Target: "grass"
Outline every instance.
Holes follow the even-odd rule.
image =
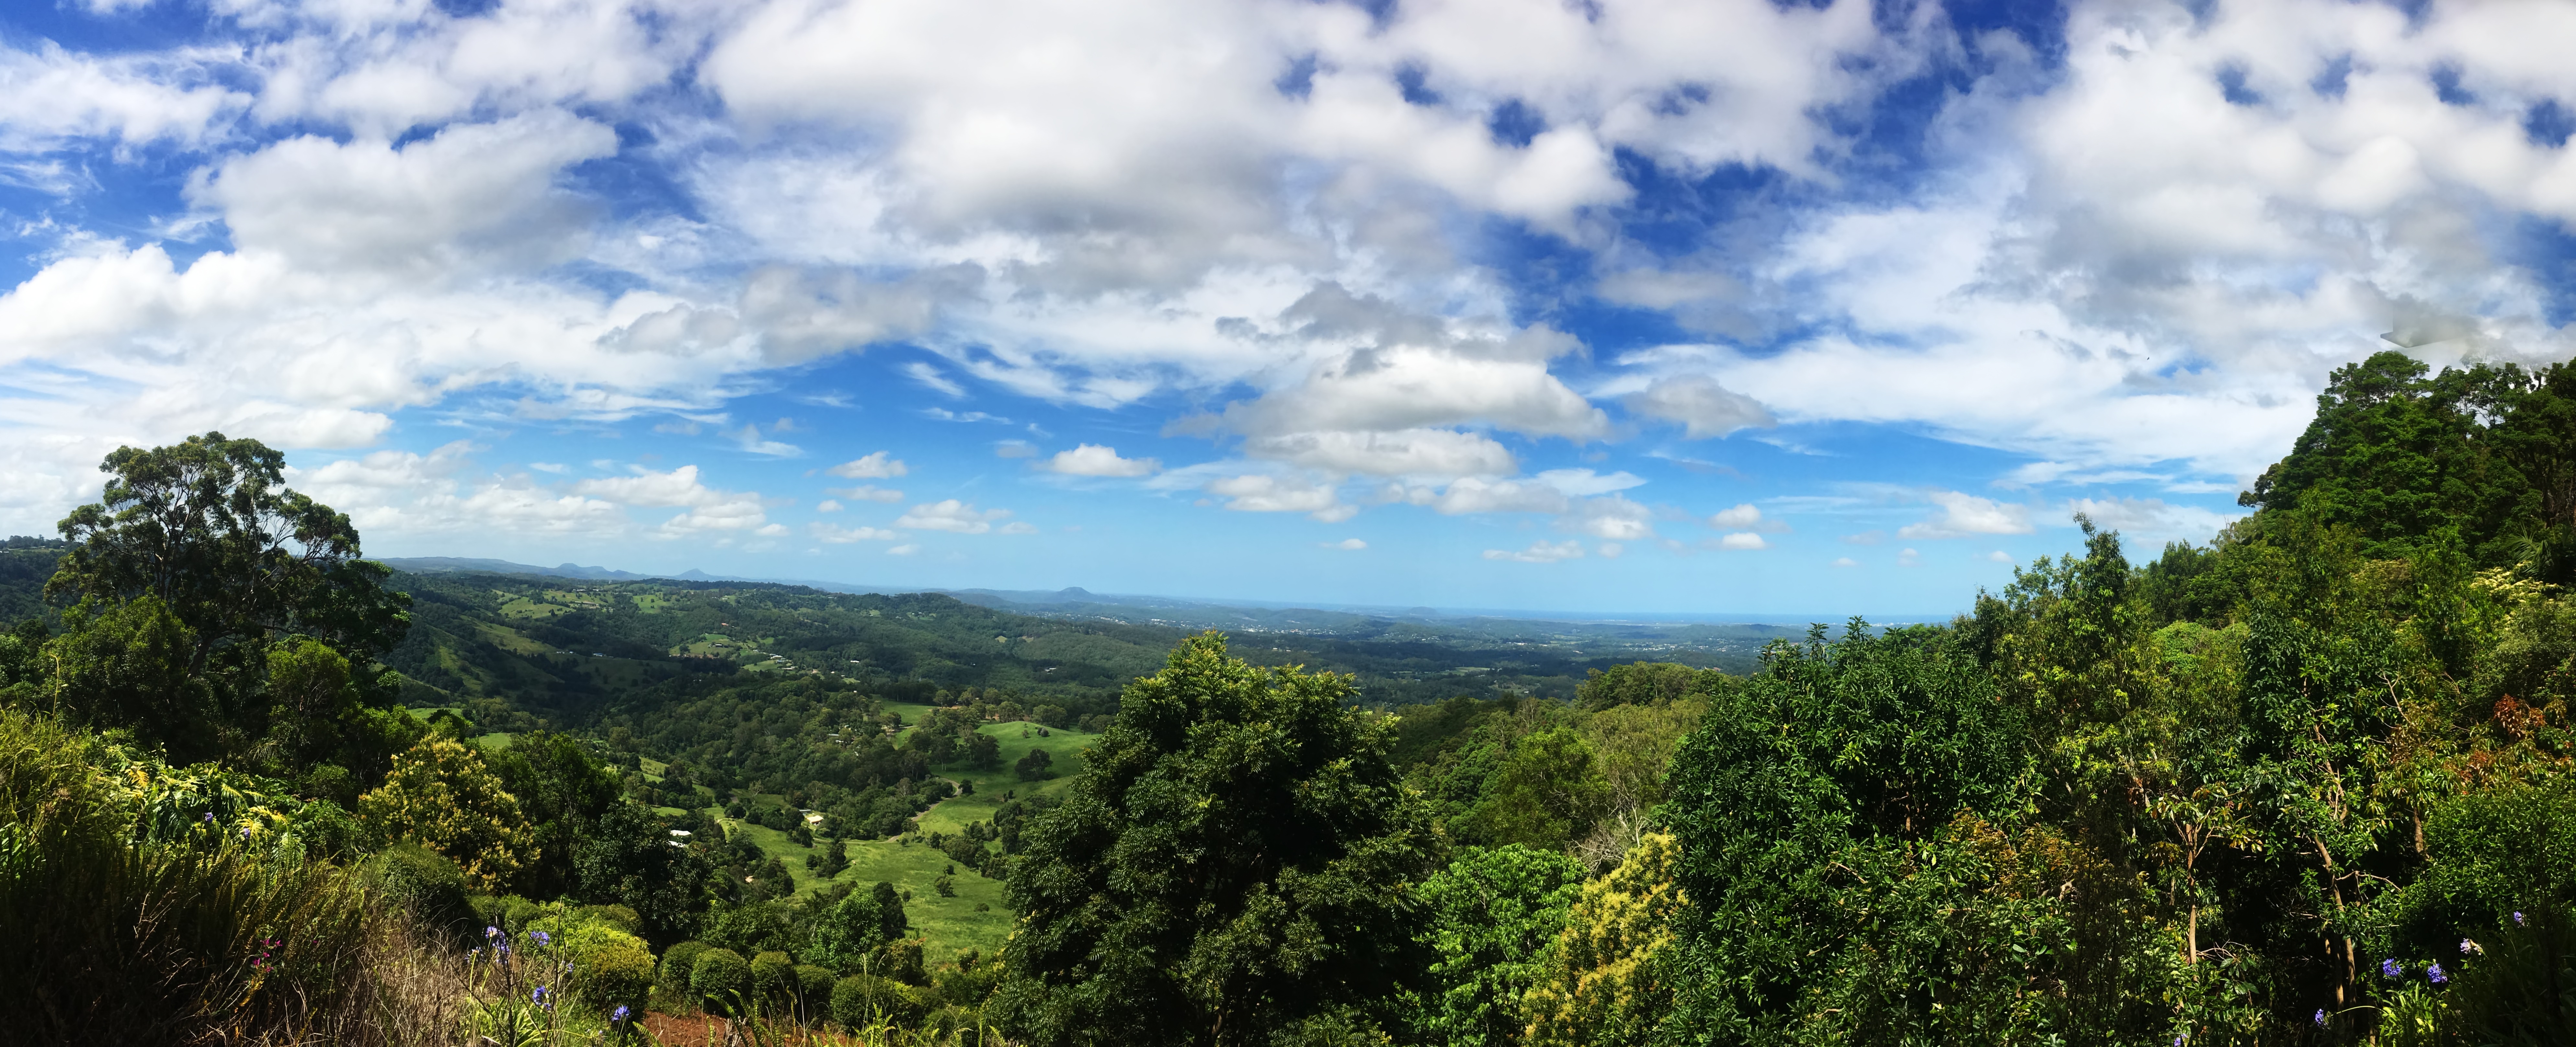
[[[1008,938],[1013,922],[1002,883],[962,867],[953,874],[954,897],[939,897],[932,884],[953,862],[919,840],[908,844],[899,839],[847,842],[848,870],[829,882],[805,867],[805,858],[822,850],[798,845],[785,832],[719,816],[728,833],[751,841],[786,865],[800,895],[832,882],[844,882],[863,887],[885,881],[912,894],[905,907],[915,932],[928,939],[927,956],[942,961],[969,947],[991,954]],[[1097,741],[1099,735],[1051,727],[1048,737],[1038,738],[1035,724],[1015,722],[983,724],[978,730],[999,742],[1003,763],[998,770],[982,771],[953,766],[936,770],[941,776],[974,784],[974,794],[953,797],[925,811],[918,820],[921,832],[961,833],[968,823],[990,820],[1008,793],[1023,797],[1064,793],[1081,767],[1081,750]],[[1052,779],[1034,783],[1020,781],[1011,765],[1035,748],[1045,747],[1054,758]],[[930,705],[884,702],[880,708],[899,714],[907,725],[916,723]]]

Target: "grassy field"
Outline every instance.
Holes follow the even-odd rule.
[[[953,873],[954,897],[939,897],[932,884],[953,864],[948,857],[919,841],[889,840],[849,841],[845,852],[851,864],[836,880],[863,887],[886,881],[911,894],[905,906],[915,932],[928,939],[927,955],[936,962],[951,959],[958,950],[973,948],[990,955],[1001,946],[1011,930],[1012,914],[1006,909],[1003,884],[961,867]],[[941,768],[940,776],[973,783],[974,794],[954,797],[927,810],[917,819],[922,832],[960,833],[969,822],[988,821],[1007,795],[1057,794],[1067,789],[1081,766],[1081,751],[1099,737],[1077,731],[1051,729],[1041,738],[1034,723],[993,723],[978,728],[1000,744],[1004,766],[995,771]],[[800,894],[818,889],[827,882],[805,866],[806,857],[822,851],[795,844],[786,833],[713,814],[734,838],[747,838],[786,864]],[[1052,779],[1037,783],[1021,782],[1010,766],[1038,746],[1046,748],[1054,758]],[[909,726],[930,706],[888,703],[882,708],[899,714]]]

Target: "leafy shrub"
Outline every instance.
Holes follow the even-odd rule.
[[[655,970],[653,957],[641,939],[603,923],[589,923],[563,934],[563,948],[575,967],[575,996],[587,1005],[605,1012],[621,1004],[641,1009],[652,986]]]
[[[706,943],[692,940],[675,944],[665,951],[660,966],[660,983],[675,996],[686,996],[695,964],[699,957],[715,947]]]
[[[792,995],[799,1020],[812,1024],[827,1015],[836,977],[831,969],[811,964],[800,964],[793,968],[794,991]]]
[[[793,961],[784,951],[766,951],[755,955],[749,966],[752,995],[765,1004],[784,1002],[791,994],[794,987]]]
[[[469,879],[487,889],[504,882],[532,858],[535,833],[514,797],[508,793],[477,751],[448,738],[432,736],[398,757],[384,785],[359,799],[359,816],[387,839],[416,841],[457,861]]]
[[[1018,778],[1023,781],[1038,781],[1052,777],[1051,765],[1052,757],[1044,748],[1032,748],[1028,754],[1014,764],[1014,769]]]
[[[388,903],[407,911],[423,925],[451,933],[461,933],[478,913],[467,897],[465,876],[460,868],[446,857],[412,842],[394,844],[378,855],[373,866],[374,879]]]
[[[697,957],[691,968],[689,987],[702,1009],[711,1014],[731,1014],[738,1001],[749,999],[752,991],[750,966],[739,954],[727,949],[709,949]]]
[[[360,960],[375,919],[355,873],[268,849],[254,827],[194,821],[200,829],[138,839],[138,824],[97,767],[110,759],[94,739],[51,722],[0,709],[0,941],[0,980],[12,1002],[7,1037],[14,1042],[163,1043],[264,1040],[285,1036],[333,1041],[361,1015],[375,979]]]
[[[834,985],[831,997],[831,1008],[833,1019],[852,1031],[863,1030],[882,1022],[910,1025],[918,1022],[928,1009],[919,990],[888,978],[862,974],[843,978]]]

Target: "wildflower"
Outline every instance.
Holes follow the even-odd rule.
[[[550,937],[547,932],[539,931],[532,931],[529,936],[537,945],[542,946],[550,944]]]
[[[2472,939],[2464,938],[2460,944],[2462,955],[2483,955],[2483,947]]]
[[[544,986],[538,986],[533,989],[531,999],[534,1004],[551,1009],[550,993],[548,988]]]
[[[207,812],[202,817],[203,822],[211,824],[215,821],[215,815],[211,812]],[[2518,912],[2516,915],[2518,920],[2520,915]]]
[[[2525,925],[2525,914],[2521,911],[2514,911],[2511,915],[2517,926],[2521,926]]]
[[[486,932],[487,939],[499,937],[502,933],[497,926],[487,925]]]
[[[2384,959],[2380,967],[2384,977],[2391,979],[2397,979],[2402,977],[2402,967],[2395,959]]]
[[[2327,1015],[2324,1009],[2320,1008],[2314,1013],[2314,1023],[2320,1028],[2324,1028],[2327,1024]]]
[[[622,1023],[628,1019],[631,1013],[629,1007],[621,1004],[614,1009],[609,1016],[612,1024]]]
[[[2437,961],[2429,965],[2426,974],[2430,983],[2437,985],[2446,984],[2448,978],[2441,965]]]

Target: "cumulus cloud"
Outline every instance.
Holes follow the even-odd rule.
[[[892,458],[890,452],[880,450],[826,469],[829,474],[847,479],[889,479],[908,475],[908,466],[901,460]],[[856,493],[874,489],[862,487],[846,492],[844,496],[873,498],[875,496]],[[899,493],[890,498],[879,498],[875,500],[893,501],[901,498]]]
[[[1859,562],[1849,557],[1840,557],[1831,562],[1831,566],[1838,568],[1856,568],[1860,566]]]
[[[1357,551],[1364,550],[1369,546],[1364,540],[1356,538],[1348,538],[1337,542],[1330,542],[1318,543],[1319,547],[1327,549],[1342,551]]]
[[[1085,443],[1072,450],[1060,452],[1044,462],[1041,467],[1050,472],[1071,476],[1133,478],[1147,475],[1161,470],[1161,461],[1151,458],[1132,459],[1120,457],[1112,447]]]
[[[1483,558],[1489,560],[1503,560],[1530,563],[1550,563],[1584,557],[1585,551],[1579,543],[1571,539],[1558,543],[1551,543],[1543,539],[1534,542],[1525,549],[1514,551],[1510,550],[1490,549],[1484,551]]]
[[[881,488],[870,485],[860,485],[846,488],[826,488],[826,493],[842,498],[883,503],[893,503],[902,501],[904,496],[902,491],[893,489]]]
[[[2155,498],[2107,498],[2103,499],[2071,499],[2066,506],[2069,515],[2082,514],[2100,528],[2148,538],[2177,538],[2205,544],[2229,524],[2241,518],[2243,514],[2224,514],[2195,506],[2172,505]]]
[[[865,541],[898,541],[905,537],[901,532],[866,526],[843,527],[822,523],[816,523],[809,526],[810,533],[820,541],[835,544],[847,544]]]
[[[984,534],[994,530],[994,523],[1013,514],[1008,510],[979,510],[972,504],[956,499],[947,499],[937,502],[914,505],[894,522],[896,527],[964,534]]]
[[[662,523],[657,536],[667,538],[726,531],[756,531],[768,523],[760,495],[753,492],[733,492],[714,489],[700,482],[698,466],[686,465],[663,473],[638,468],[629,476],[584,480],[573,485],[572,493],[636,507],[678,507],[685,510]]]
[[[1785,522],[1765,516],[1757,505],[1750,503],[1742,503],[1712,515],[1709,521],[1709,526],[1722,530],[1778,533],[1790,530]]]
[[[1224,509],[1253,512],[1304,512],[1320,522],[1340,522],[1356,514],[1356,507],[1342,503],[1334,486],[1263,474],[1249,474],[1212,480],[1201,488],[1211,495],[1227,499]]]
[[[1605,540],[1632,541],[1653,536],[1652,510],[1646,506],[1617,495],[1585,500],[1573,506],[1557,523],[1561,529],[1574,531]]]
[[[1751,532],[1735,532],[1723,536],[1719,543],[1721,548],[1729,550],[1761,550],[1770,547],[1762,535]]]
[[[1934,490],[1924,496],[1940,510],[1932,518],[1899,528],[1896,536],[1906,539],[1942,539],[1984,534],[2027,534],[2032,532],[2029,506],[1995,501],[1955,491]]]
[[[1727,390],[1715,378],[1698,374],[1686,374],[1659,379],[1642,392],[1629,395],[1624,401],[1630,409],[1656,418],[1682,423],[1689,438],[1722,437],[1744,428],[1773,426],[1777,423],[1768,410],[1750,398]]]

